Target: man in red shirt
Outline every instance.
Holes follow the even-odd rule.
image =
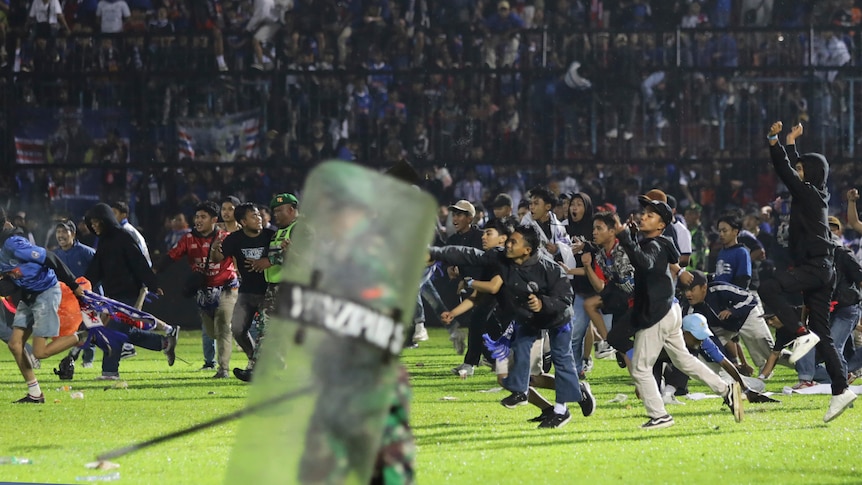
[[[216,340],[218,369],[213,378],[227,378],[232,348],[231,317],[237,300],[239,283],[233,258],[224,258],[219,263],[210,258],[210,248],[214,240],[221,242],[229,233],[216,228],[216,224],[220,210],[216,204],[208,200],[198,205],[195,210],[193,231],[183,236],[174,248],[168,252],[169,261],[176,261],[185,257],[194,272],[206,274],[205,284],[194,294],[206,332]]]

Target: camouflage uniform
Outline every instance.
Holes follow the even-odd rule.
[[[300,482],[340,483],[347,480],[352,470],[360,469],[368,457],[370,443],[380,443],[373,460],[372,484],[414,484],[415,442],[409,424],[409,403],[411,395],[407,370],[400,366],[395,376],[391,366],[381,364],[379,353],[358,351],[356,339],[333,336],[325,355],[319,355],[313,364],[320,381],[328,383],[319,398],[306,435],[306,446],[300,467]],[[351,199],[342,204],[338,200],[344,193],[332,194],[333,209],[321,212],[336,214],[342,211],[369,211],[343,232],[339,232],[337,216],[332,223],[333,238],[342,241],[327,251],[317,250],[327,255],[328,272],[321,275],[320,288],[337,289],[331,293],[384,313],[397,307],[401,290],[394,282],[393,276],[400,271],[397,259],[386,253],[385,237],[373,223],[372,211]],[[378,413],[382,406],[389,410],[382,424]],[[365,199],[376,193],[366,187]],[[352,191],[362,190],[352,183]],[[393,386],[380,385],[390,380]]]

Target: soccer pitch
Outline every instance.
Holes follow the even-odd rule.
[[[529,405],[510,410],[497,404],[508,392],[484,392],[498,386],[489,368],[478,368],[475,375],[463,380],[449,371],[462,360],[453,352],[444,329],[430,329],[431,340],[417,349],[405,349],[402,359],[412,376],[414,397],[410,417],[417,440],[417,482],[425,484],[546,483],[859,483],[862,469],[859,463],[858,439],[862,426],[862,409],[851,409],[828,425],[822,422],[829,396],[780,395],[782,387],[796,383],[793,371],[780,367],[766,389],[778,392],[781,404],[745,404],[745,420],[737,424],[720,399],[708,399],[667,407],[677,423],[669,429],[645,431],[638,428],[647,418],[627,374],[612,360],[598,361],[588,379],[598,404],[594,416],[583,418],[577,405],[570,406],[574,419],[561,429],[541,429],[526,421],[539,413]],[[0,455],[31,459],[33,464],[0,464],[0,480],[9,482],[78,483],[82,478],[119,473],[120,484],[222,484],[238,423],[229,423],[118,458],[118,470],[87,470],[84,465],[102,453],[187,427],[242,408],[248,391],[247,385],[235,379],[210,379],[213,371],[197,372],[202,363],[199,332],[182,332],[177,355],[192,365],[179,361],[169,369],[162,354],[139,349],[138,356],[121,362],[121,374],[128,387],[93,380],[99,373],[99,352],[94,369],[77,368],[74,381],[59,381],[51,371],[62,356],[47,359],[37,374],[46,397],[45,405],[12,405],[27,391],[9,352],[0,352],[0,397],[5,424],[0,440]],[[244,356],[236,350],[232,365],[245,366]],[[702,383],[691,383],[691,392],[710,392]],[[626,402],[608,403],[618,394],[626,394]],[[74,391],[84,392],[84,399],[71,399]],[[72,391],[56,390],[70,384]],[[553,391],[542,392],[553,401]]]

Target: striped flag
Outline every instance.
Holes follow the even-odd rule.
[[[16,159],[17,163],[22,164],[30,164],[45,163],[45,140],[40,138],[21,138],[17,136],[15,137]]]
[[[199,160],[215,160],[223,162],[233,161],[237,156],[255,157],[258,153],[260,143],[261,123],[261,111],[250,111],[232,115],[215,118],[186,118],[178,119],[176,123],[179,157],[197,158]]]

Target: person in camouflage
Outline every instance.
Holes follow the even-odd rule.
[[[255,330],[254,352],[247,369],[234,368],[233,373],[238,379],[248,382],[252,379],[254,366],[259,357],[262,342],[265,336],[267,322],[275,309],[281,277],[281,271],[285,256],[291,241],[290,237],[299,216],[298,207],[298,200],[293,194],[283,193],[275,196],[271,201],[269,206],[273,216],[273,222],[278,229],[271,239],[266,257],[246,262],[253,270],[264,273],[265,280],[268,284],[263,301],[258,311],[253,318],[253,326]]]
[[[402,367],[393,369],[378,352],[359,350],[364,344],[351,337],[332,335],[327,338],[326,354],[319,354],[312,365],[318,380],[326,383],[320,394],[306,434],[306,446],[301,460],[299,482],[341,483],[362,468],[370,451],[374,456],[371,484],[414,484],[415,441],[409,425],[409,403],[411,395],[408,372]],[[380,216],[373,200],[379,189],[345,174],[343,189],[331,192],[318,210],[330,218],[315,236],[315,254],[308,258],[292,254],[304,261],[317,259],[330,270],[312,276],[312,286],[341,299],[355,302],[400,321],[403,311],[398,304],[402,290],[395,276],[401,272],[396,259],[386,252],[392,248],[387,242],[403,231]],[[389,409],[381,424],[378,411],[382,407]],[[380,443],[376,451],[367,449],[371,443]]]

